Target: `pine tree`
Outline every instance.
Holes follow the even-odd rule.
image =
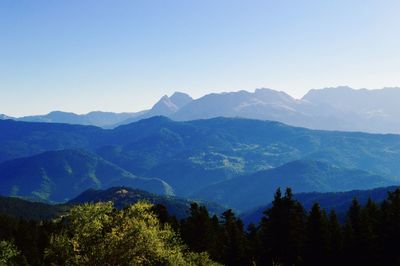
[[[306,214],[301,204],[293,199],[292,190],[287,188],[283,198],[279,189],[277,191],[271,208],[265,211],[261,224],[261,236],[264,246],[263,263],[270,264],[276,263],[286,265],[292,265],[302,263],[302,255],[304,247],[305,235],[305,226]],[[266,259],[270,261],[265,261]]]
[[[335,265],[335,266],[340,264],[343,250],[343,238],[342,229],[335,211],[331,209],[329,216],[328,224],[329,238],[329,255],[327,259],[327,265]]]
[[[344,228],[344,255],[348,262],[351,264],[359,265],[362,261],[363,251],[361,247],[362,242],[361,219],[361,207],[356,198],[354,198],[348,211]]]
[[[210,217],[206,207],[200,206],[196,203],[192,203],[191,205],[189,217],[181,221],[180,231],[183,239],[185,243],[192,251],[197,252],[208,252],[213,259],[218,261],[222,261],[221,246],[222,236],[222,231],[220,227],[218,219],[216,216]]]
[[[330,241],[328,222],[325,211],[320,209],[318,202],[313,205],[307,220],[306,231],[306,252],[305,257],[306,265],[322,265],[326,262],[326,258],[328,257],[330,249],[329,244]]]
[[[386,201],[382,203],[381,210],[381,221],[379,227],[380,227],[381,237],[380,243],[382,248],[382,252],[380,256],[380,262],[384,265],[400,265],[400,254],[398,251],[398,242],[400,238],[400,189],[397,189],[393,192],[389,192],[388,197]]]
[[[246,265],[247,261],[246,254],[246,246],[247,244],[242,221],[236,218],[233,212],[229,209],[222,214],[222,218],[223,238],[224,239],[222,252],[223,254],[223,260],[224,265]]]

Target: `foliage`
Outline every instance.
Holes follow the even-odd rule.
[[[16,260],[15,260],[20,254],[20,253],[14,244],[10,242],[3,240],[1,240],[0,243],[0,265],[16,265]]]
[[[345,221],[340,223],[336,214],[332,209],[328,214],[317,202],[313,205],[310,211],[306,211],[300,202],[293,197],[291,189],[287,189],[283,195],[280,190],[276,191],[273,204],[264,211],[261,221],[257,225],[251,224],[245,231],[242,221],[229,209],[219,217],[210,214],[206,208],[195,203],[191,204],[189,216],[179,221],[176,217],[170,216],[165,206],[140,202],[121,210],[115,209],[111,203],[84,204],[71,209],[69,215],[59,220],[36,222],[0,216],[0,239],[16,245],[10,250],[19,250],[19,255],[15,259],[17,265],[204,265],[264,265],[297,266],[314,265],[362,265],[371,266],[386,265],[393,266],[400,265],[400,256],[397,243],[400,238],[400,188],[388,193],[386,200],[379,204],[370,200],[362,204],[354,198],[347,212]]]
[[[61,263],[65,265],[188,265],[193,265],[196,261],[204,263],[208,261],[207,255],[193,254],[186,256],[186,252],[178,237],[168,224],[162,225],[152,211],[152,205],[144,202],[139,202],[120,211],[114,209],[112,203],[86,204],[72,208],[68,220],[69,226],[59,234],[53,235],[46,253],[46,259],[54,265]]]

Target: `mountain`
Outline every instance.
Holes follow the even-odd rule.
[[[67,203],[62,205],[58,204],[54,205],[37,202],[33,202],[14,197],[8,197],[0,196],[0,215],[5,215],[17,218],[21,218],[29,220],[46,220],[55,218],[66,213],[73,205],[92,202],[102,202],[113,201],[116,208],[123,208],[131,204],[144,200],[154,204],[163,204],[168,210],[169,214],[174,215],[178,218],[185,218],[189,213],[190,205],[193,201],[166,195],[158,195],[145,191],[127,187],[114,187],[104,190],[88,189]],[[206,206],[210,213],[216,214],[220,214],[225,210],[222,206],[212,203],[200,201],[196,201],[198,204]]]
[[[13,119],[13,118],[3,114],[0,114],[0,120]]]
[[[52,219],[61,215],[65,213],[70,208],[66,205],[52,205],[39,202],[33,202],[14,197],[6,197],[0,196],[0,215],[5,215],[10,216],[16,218],[21,218],[27,220],[35,220],[35,221]]]
[[[29,116],[22,117],[16,119],[20,121],[31,122],[61,123],[85,125],[90,125],[102,127],[110,127],[127,119],[130,118],[141,115],[144,112],[134,113],[121,113],[103,112],[97,111],[86,114],[79,115],[74,113],[68,112],[54,111],[45,115]]]
[[[180,122],[163,117],[153,117],[109,130],[105,130],[97,127],[46,123],[31,123],[8,120],[0,120],[0,161],[4,161],[33,155],[50,150],[73,149],[85,149],[97,154],[106,160],[138,176],[160,178],[172,186],[178,196],[188,196],[209,185],[239,176],[278,167],[296,160],[318,160],[339,168],[360,169],[374,174],[400,178],[400,136],[362,133],[312,130],[289,126],[276,122],[234,118],[219,118]]]
[[[46,151],[66,149],[90,149],[102,144],[107,131],[91,126],[74,125],[51,123],[40,123],[24,122],[9,120],[0,120],[0,162],[13,159],[35,155]]]
[[[279,121],[286,124],[314,129],[352,131],[361,131],[375,133],[400,133],[400,124],[398,120],[400,110],[397,104],[400,100],[400,88],[386,88],[378,90],[356,90],[349,87],[337,87],[317,90],[311,90],[301,99],[296,99],[283,92],[267,89],[257,89],[253,92],[243,91],[224,93],[215,93],[206,95],[187,104],[176,112],[168,116],[176,120],[188,120],[213,118],[221,116],[226,117],[240,117],[244,118]]]
[[[376,203],[383,202],[387,197],[388,192],[392,192],[398,188],[398,186],[391,186],[389,187],[384,187],[367,190],[355,190],[344,192],[337,192],[319,193],[315,192],[294,194],[294,198],[300,202],[306,210],[310,210],[314,203],[319,203],[321,207],[327,211],[334,209],[343,222],[345,214],[351,205],[353,199],[356,198],[361,205],[365,205],[370,197]],[[241,218],[246,225],[252,223],[257,224],[261,220],[264,211],[271,206],[271,204],[265,205],[242,214]]]
[[[156,115],[168,116],[174,113],[179,109],[177,105],[174,104],[170,98],[166,95],[165,94],[150,110],[150,111],[145,114],[147,117],[158,116]]]
[[[103,147],[97,150],[100,155],[108,160],[113,162],[134,173],[144,176],[159,176],[173,187],[178,195],[186,196],[210,184],[225,180],[236,176],[276,167],[295,160],[320,160],[341,168],[357,168],[382,175],[399,176],[400,172],[400,167],[397,162],[400,155],[400,136],[392,135],[378,135],[359,133],[319,131],[291,127],[275,122],[253,120],[220,118],[183,122],[174,122],[160,116],[117,128],[113,132],[117,139],[123,141],[129,139],[129,144],[123,143]]]
[[[185,93],[179,92],[175,92],[170,98],[171,102],[179,109],[193,101],[193,98],[189,95]]]
[[[389,133],[400,134],[400,123],[398,119],[400,112],[397,104],[400,100],[400,88],[385,88],[377,90],[355,89],[344,86],[331,88],[313,89],[300,99],[296,99],[281,91],[263,88],[250,92],[242,90],[236,92],[214,93],[195,99],[184,93],[176,92],[170,96],[164,95],[151,109],[135,113],[92,112],[84,115],[57,111],[44,115],[13,118],[21,121],[36,122],[62,123],[99,126],[105,128],[112,128],[156,116],[165,116],[178,121],[185,121],[223,117],[238,117],[252,119],[268,120],[280,122],[294,126],[323,130],[350,131],[359,131],[373,133]],[[5,116],[0,115],[0,119],[10,118]]]
[[[332,118],[336,121],[328,127],[324,127],[324,129],[363,131],[367,132],[386,133],[400,133],[400,124],[398,120],[400,113],[400,108],[398,108],[398,103],[400,99],[400,88],[385,88],[377,90],[369,90],[365,89],[355,90],[349,87],[338,87],[334,88],[327,88],[319,90],[311,90],[301,99],[313,104],[315,110],[319,110],[319,113]],[[319,125],[315,124],[314,128]]]
[[[79,150],[62,150],[60,151],[51,151],[30,157],[12,160],[0,164],[0,181],[1,185],[0,192],[1,195],[14,196],[37,199],[56,202],[63,202],[76,196],[85,189],[92,188],[105,188],[123,185],[143,189],[162,194],[173,194],[172,188],[162,180],[155,178],[147,178],[137,177],[132,174],[92,153]]]
[[[322,192],[347,191],[355,189],[367,189],[390,185],[399,184],[400,181],[395,182],[394,180],[377,175],[371,174],[365,171],[341,168],[330,165],[326,163],[315,161],[295,161],[276,168],[261,171],[251,174],[237,177],[211,185],[194,194],[193,197],[219,203],[230,206],[240,211],[247,210],[271,201],[275,192],[278,187],[284,188],[289,187],[298,193],[303,192],[311,192],[315,191]]]
[[[169,117],[188,104],[194,100],[187,94],[180,92],[176,92],[170,97],[165,95],[155,104],[153,106],[150,110],[143,112],[141,115],[130,118],[115,124],[115,126],[123,125],[138,121],[142,119],[146,119],[155,116],[162,116]]]
[[[273,120],[288,123],[295,123],[295,119],[304,116],[301,111],[301,105],[306,104],[293,98],[284,92],[280,92],[269,89],[256,89],[254,93],[243,91],[217,94],[215,93],[207,95],[189,103],[173,115],[172,118],[178,120],[185,120],[204,119],[218,117],[240,117],[267,120]]]
[[[116,187],[105,190],[100,190],[90,189],[84,192],[72,200],[67,203],[70,204],[80,204],[90,202],[105,202],[112,201],[117,208],[123,208],[136,202],[145,200],[153,204],[163,204],[168,210],[169,214],[175,215],[178,218],[184,218],[189,214],[190,204],[195,201],[171,196],[165,196],[153,194],[148,192],[126,187]],[[196,201],[199,205],[204,205],[212,214],[221,214],[225,209],[219,205],[202,201]]]

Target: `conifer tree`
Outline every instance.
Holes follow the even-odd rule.
[[[229,209],[222,214],[223,241],[223,251],[222,249],[223,257],[223,263],[226,265],[246,265],[246,246],[247,244],[243,227],[243,224],[241,220],[236,218],[233,212]]]
[[[315,203],[312,207],[307,219],[306,230],[306,248],[305,257],[306,265],[321,265],[325,263],[330,251],[328,219],[327,219],[325,211],[320,209],[319,203]]]
[[[264,248],[264,256],[271,259],[267,264],[278,263],[285,265],[292,265],[302,263],[302,255],[304,247],[305,233],[305,226],[306,214],[301,204],[293,199],[293,195],[291,189],[287,187],[284,197],[281,197],[281,193],[279,189],[277,191],[271,208],[265,211],[261,224],[261,232]]]

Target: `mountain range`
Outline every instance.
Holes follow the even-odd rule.
[[[48,123],[36,123],[7,120],[0,120],[0,161],[3,168],[0,179],[8,180],[2,191],[2,195],[13,195],[16,191],[20,197],[31,197],[37,195],[52,201],[64,201],[71,198],[87,188],[91,187],[105,189],[110,186],[131,185],[121,181],[141,180],[141,188],[145,189],[143,182],[150,178],[157,184],[152,192],[168,194],[172,191],[178,196],[211,200],[210,196],[202,193],[207,188],[218,188],[218,183],[226,184],[223,191],[216,190],[215,198],[227,199],[218,202],[225,205],[232,204],[238,207],[236,203],[230,202],[225,195],[233,194],[243,195],[244,189],[254,187],[248,180],[259,180],[269,194],[254,194],[255,199],[269,201],[272,193],[280,183],[275,181],[278,174],[284,184],[292,185],[303,191],[335,191],[393,185],[400,181],[400,135],[371,134],[363,133],[313,130],[289,126],[278,122],[233,118],[218,118],[179,122],[163,117],[153,117],[112,129],[105,129],[89,126]],[[72,164],[74,155],[84,153],[77,161],[82,164]],[[247,206],[239,206],[241,210],[262,202],[249,202]],[[107,166],[110,170],[99,170],[98,165]],[[69,191],[56,193],[57,189]],[[342,181],[335,183],[335,177]],[[258,193],[265,193],[260,188]],[[133,177],[141,177],[146,179],[138,179]],[[85,184],[84,188],[78,184]],[[238,190],[231,189],[238,186]]]
[[[135,113],[124,113],[92,112],[85,115],[79,115],[63,112],[52,112],[46,115],[32,116],[13,118],[21,121],[40,122],[51,122],[100,126],[106,128],[111,128],[154,116],[165,116],[178,121],[183,121],[221,117],[239,117],[243,118],[278,121],[290,125],[315,129],[349,131],[360,131],[374,133],[400,133],[400,123],[398,119],[400,112],[397,104],[400,100],[400,88],[386,88],[378,90],[370,90],[364,89],[356,90],[345,86],[341,87],[311,90],[300,99],[296,99],[283,92],[270,89],[257,89],[253,92],[243,91],[223,93],[214,93],[195,99],[184,93],[177,92],[170,96],[165,95],[150,109]],[[0,119],[9,119],[10,117],[0,114]]]
[[[96,111],[85,114],[80,115],[70,112],[54,111],[45,115],[29,116],[22,117],[13,119],[20,121],[33,122],[61,123],[71,124],[88,125],[92,125],[102,127],[112,127],[117,124],[128,119],[133,117],[140,116],[147,111],[135,113],[117,113]]]
[[[284,189],[288,187],[292,188],[296,193],[317,191],[322,192],[331,192],[348,191],[355,188],[362,189],[370,189],[383,186],[390,184],[399,184],[399,182],[389,178],[367,172],[362,170],[341,168],[317,161],[294,161],[276,168],[260,171],[247,175],[237,177],[208,186],[197,192],[194,196],[199,198],[206,199],[213,202],[225,204],[234,208],[239,211],[253,208],[272,201],[275,192],[278,187]]]
[[[63,202],[76,196],[86,189],[93,188],[105,188],[122,185],[129,186],[160,194],[173,195],[173,189],[162,180],[155,178],[148,178],[138,177],[123,169],[105,160],[97,155],[85,151],[77,150],[62,150],[60,151],[50,151],[29,157],[16,159],[0,163],[0,194],[5,195],[20,196],[36,200],[55,202]]]

